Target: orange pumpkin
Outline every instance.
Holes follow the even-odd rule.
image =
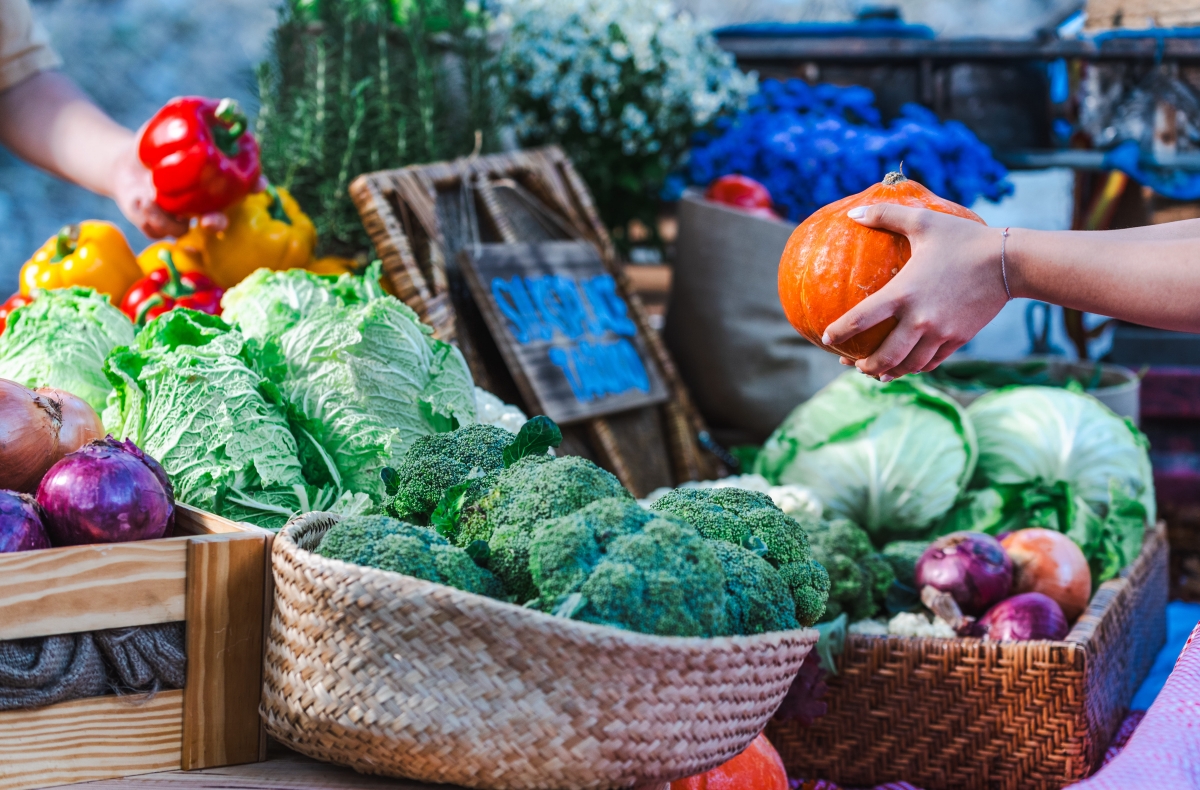
[[[857,360],[871,356],[896,324],[895,319],[888,319],[842,343],[826,346],[820,340],[828,326],[869,295],[878,291],[898,273],[911,256],[909,241],[902,235],[884,230],[868,228],[849,218],[846,213],[854,207],[890,203],[934,210],[984,223],[982,219],[965,207],[940,198],[920,184],[895,171],[887,175],[882,182],[860,193],[825,206],[806,219],[791,235],[781,258],[778,275],[779,294],[786,316],[794,328],[812,343],[842,356]]]
[[[779,755],[764,734],[760,733],[743,752],[720,766],[705,773],[670,783],[670,790],[788,790],[789,786],[785,768]]]

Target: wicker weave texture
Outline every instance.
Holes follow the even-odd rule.
[[[811,629],[720,639],[659,638],[557,618],[421,580],[326,559],[309,552],[338,517],[325,513],[299,517],[276,538],[273,556],[275,605],[266,658],[263,715],[269,733],[298,752],[364,772],[499,790],[553,790],[624,787],[679,778],[708,770],[740,752],[765,727],[818,635]]]
[[[1135,692],[1166,638],[1167,552],[1164,527],[1148,531],[1141,555],[1120,577],[1103,584],[1065,641],[995,643],[973,639],[923,639],[850,635],[836,675],[828,680],[828,713],[808,729],[795,724],[774,725],[767,731],[793,776],[820,776],[843,784],[870,786],[902,778],[927,790],[971,788],[1058,788],[1084,777],[1097,767]]]

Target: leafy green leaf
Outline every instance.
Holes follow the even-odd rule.
[[[430,525],[441,535],[449,540],[455,538],[459,530],[459,522],[467,493],[472,484],[473,480],[467,480],[448,488],[438,503],[430,517]]]
[[[843,654],[847,634],[848,616],[845,612],[832,621],[824,623],[818,623],[815,627],[820,635],[816,648],[820,661],[820,666],[832,675],[837,675],[835,656]]]
[[[475,564],[482,568],[487,568],[490,560],[491,552],[490,544],[485,540],[473,540],[465,549],[466,553],[471,557]]]
[[[587,600],[579,591],[565,596],[553,611],[553,615],[557,617],[572,618],[587,605]]]
[[[380,470],[380,476],[384,484],[387,496],[395,496],[399,490],[400,482],[397,472],[392,467],[385,467]]]
[[[550,448],[560,446],[562,441],[561,428],[548,417],[538,414],[523,425],[514,441],[506,447],[503,453],[504,464],[508,468],[524,457],[543,454]]]
[[[769,550],[767,545],[759,536],[748,533],[742,541],[742,547],[760,557],[765,558]]]

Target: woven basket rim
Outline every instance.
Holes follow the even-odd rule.
[[[569,634],[573,632],[581,636],[591,635],[621,641],[632,647],[707,648],[725,647],[751,649],[763,644],[803,635],[802,639],[816,643],[820,632],[811,627],[749,635],[710,637],[687,637],[654,635],[562,617],[400,573],[324,557],[301,547],[294,534],[311,528],[313,520],[324,519],[340,520],[341,515],[322,511],[314,511],[295,516],[279,531],[274,542],[273,552],[294,551],[298,559],[316,566],[324,565],[343,574],[394,580],[393,585],[417,585],[437,588],[454,603],[472,608],[517,611],[537,625]]]
[[[1019,646],[1038,646],[1042,645],[1070,649],[1087,649],[1093,638],[1093,632],[1079,638],[1071,638],[1077,627],[1089,618],[1096,620],[1102,619],[1115,600],[1115,593],[1130,583],[1129,578],[1144,563],[1150,562],[1157,541],[1166,539],[1166,522],[1160,519],[1153,525],[1148,524],[1141,549],[1134,561],[1128,564],[1114,577],[1102,583],[1092,594],[1084,611],[1072,626],[1068,636],[1060,640],[989,640],[977,637],[914,637],[896,634],[875,634],[847,633],[847,639],[893,639],[909,644],[925,644],[942,645],[947,643],[1014,647]],[[1101,591],[1112,591],[1114,596],[1100,596]]]

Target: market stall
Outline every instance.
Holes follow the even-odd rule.
[[[895,279],[913,257],[908,238],[858,221],[875,204],[918,206],[977,230],[987,224],[970,206],[1011,193],[1004,162],[1054,153],[1051,118],[1028,109],[976,124],[946,91],[957,63],[988,64],[969,81],[993,110],[1047,74],[1043,61],[1144,59],[1124,38],[963,44],[893,18],[831,27],[706,29],[687,15],[633,1],[514,0],[501,15],[473,2],[407,6],[295,1],[282,7],[255,122],[230,100],[176,97],[147,123],[137,151],[162,209],[187,220],[187,232],[136,251],[117,225],[82,218],[28,253],[17,292],[0,309],[0,790],[28,790],[95,781],[98,788],[455,787],[497,790],[634,787],[638,790],[1061,787],[1130,766],[1147,748],[1134,696],[1180,645],[1167,639],[1187,613],[1168,605],[1177,522],[1162,521],[1158,420],[1195,411],[1192,397],[1163,398],[1165,373],[1082,359],[951,360],[932,373],[864,376],[837,363],[871,359],[897,324],[896,316],[834,341],[831,326]],[[916,73],[917,104],[826,76],[866,74],[883,62]],[[1079,179],[1089,230],[1112,226],[1123,191]],[[653,314],[638,293],[644,264],[674,269]],[[1175,675],[1144,726],[1170,727]],[[1187,36],[1169,36],[1162,51],[1183,64],[1193,57]],[[996,299],[1011,295],[1001,246]]]

